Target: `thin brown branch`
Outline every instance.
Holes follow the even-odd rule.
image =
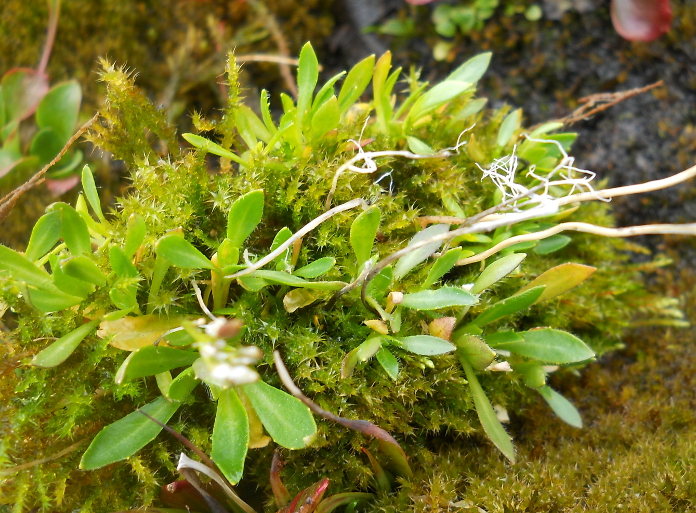
[[[664,85],[664,82],[661,80],[657,82],[643,87],[631,89],[626,91],[610,93],[598,93],[579,99],[579,103],[584,104],[567,116],[553,121],[562,123],[565,125],[571,125],[577,122],[588,118],[617,104],[628,99],[644,93],[650,90]]]
[[[40,62],[37,69],[38,73],[42,75],[45,73],[55,40],[60,12],[60,0],[56,0],[52,7],[49,0],[49,23],[46,41],[44,47]]]
[[[54,159],[50,162],[23,184],[19,186],[0,200],[0,222],[5,220],[16,203],[22,195],[36,186],[43,183],[46,172],[62,158],[74,142],[77,141],[99,116],[98,112],[76,132]]]

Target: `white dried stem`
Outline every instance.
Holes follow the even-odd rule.
[[[590,193],[575,194],[557,200],[559,206],[575,203],[603,199],[610,199],[615,197],[645,193],[659,190],[674,186],[692,178],[696,177],[696,166],[693,166],[681,172],[666,178],[633,185],[619,187],[597,191]]]
[[[269,254],[248,267],[236,273],[225,276],[225,279],[235,279],[249,274],[263,267],[285,252],[290,246],[327,220],[337,214],[354,208],[358,206],[366,206],[366,202],[361,198],[357,198],[337,206],[332,209],[327,211],[308,223],[275,250]]]
[[[499,243],[488,250],[470,257],[458,260],[455,265],[460,266],[479,262],[513,245],[524,242],[541,240],[564,231],[575,231],[594,234],[606,237],[621,238],[641,235],[664,234],[696,235],[696,223],[688,224],[660,224],[636,226],[617,228],[609,228],[581,222],[566,222],[542,231],[512,237]]]

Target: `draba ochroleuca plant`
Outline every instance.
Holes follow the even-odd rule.
[[[486,111],[475,89],[492,55],[475,55],[435,86],[392,69],[390,54],[366,59],[317,88],[320,67],[309,43],[300,53],[296,99],[280,94],[277,116],[265,90],[257,103],[242,103],[233,54],[227,69],[229,101],[219,121],[193,114],[197,133],[182,135],[194,148],[181,149],[173,130],[124,71],[104,62],[107,100],[89,138],[129,166],[133,186],[105,213],[91,169],[82,169],[83,192],[75,205],[53,203],[36,225],[24,252],[0,246],[1,308],[13,328],[6,337],[2,386],[3,500],[21,510],[36,507],[104,511],[162,504],[185,510],[214,492],[198,483],[197,471],[220,483],[222,498],[204,504],[224,504],[233,510],[331,511],[337,508],[406,511],[440,465],[438,449],[489,439],[511,463],[516,457],[507,415],[542,397],[559,419],[580,428],[581,414],[558,391],[564,376],[620,345],[620,335],[638,311],[676,326],[685,324],[675,303],[645,293],[626,253],[637,248],[621,238],[645,233],[693,233],[691,225],[615,228],[606,201],[617,195],[654,190],[693,176],[693,169],[666,181],[605,190],[568,155],[576,134],[560,132],[560,122],[524,131],[521,110]],[[167,423],[191,440],[204,463],[176,459],[181,450],[176,439],[159,434]],[[276,447],[283,450],[287,488],[279,481],[280,464],[271,460]],[[187,481],[163,486],[178,470]],[[333,496],[320,501],[328,485]]]

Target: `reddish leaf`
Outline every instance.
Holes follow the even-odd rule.
[[[611,7],[611,16],[615,29],[623,38],[633,41],[651,41],[670,31],[672,13],[669,0],[612,0]]]
[[[47,179],[46,184],[53,197],[58,197],[75,187],[79,183],[80,179],[79,175],[74,175],[67,178],[57,179]]]
[[[328,487],[329,483],[329,479],[325,478],[299,493],[292,502],[286,506],[280,509],[278,513],[313,513],[321,501],[324,493]]]

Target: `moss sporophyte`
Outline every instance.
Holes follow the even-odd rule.
[[[60,487],[62,504],[102,511],[156,503],[161,481],[179,472],[189,484],[168,484],[160,499],[172,507],[195,507],[185,499],[192,485],[209,506],[249,511],[254,486],[274,493],[276,510],[325,512],[360,501],[368,507],[407,510],[414,483],[428,481],[428,461],[442,444],[453,446],[482,431],[511,463],[516,451],[501,419],[540,395],[562,421],[579,428],[583,423],[575,407],[547,383],[551,372],[555,381],[616,347],[636,308],[647,308],[660,317],[664,303],[645,292],[627,260],[625,236],[648,233],[695,233],[691,225],[614,228],[606,200],[623,194],[655,190],[694,176],[693,168],[665,181],[645,183],[632,190],[592,187],[593,173],[576,167],[568,153],[576,134],[559,132],[562,123],[548,123],[524,134],[521,110],[485,112],[474,92],[491,54],[474,56],[434,87],[410,76],[403,92],[395,90],[402,70],[391,70],[391,54],[366,58],[346,74],[340,72],[317,90],[319,64],[309,43],[300,53],[296,101],[281,94],[282,115],[275,121],[264,90],[257,112],[241,101],[234,55],[227,66],[229,101],[219,122],[192,116],[199,133],[182,135],[195,149],[181,152],[173,129],[136,88],[132,76],[105,62],[103,74],[108,98],[88,138],[128,164],[133,184],[114,209],[104,213],[90,167],[82,169],[82,193],[74,206],[56,202],[36,224],[24,254],[0,245],[2,300],[16,316],[18,326],[9,336],[11,348],[27,362],[2,378],[8,412],[4,440],[18,466],[2,470],[11,486],[5,494],[19,505],[53,504],[53,492]],[[167,422],[186,434],[204,463],[181,456],[174,440],[158,435]],[[19,465],[79,440],[89,446],[47,465]],[[274,448],[284,447],[287,488],[280,481],[278,455],[269,476]],[[99,481],[116,479],[124,486],[101,494]],[[166,157],[155,153],[153,134],[170,150]],[[84,482],[75,482],[77,459],[83,471]],[[219,485],[200,485],[200,473]],[[372,82],[373,98],[360,102]],[[330,481],[333,496],[320,500]]]

